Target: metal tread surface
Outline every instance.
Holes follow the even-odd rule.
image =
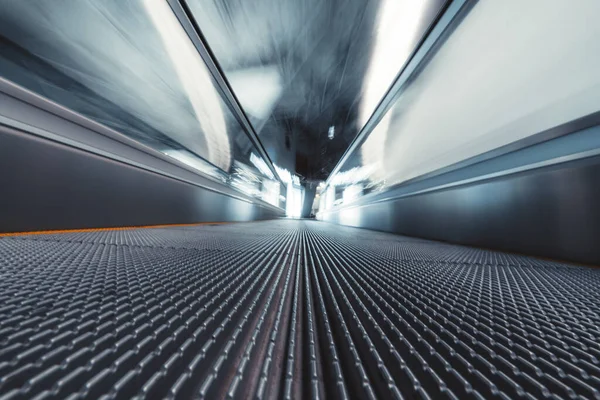
[[[0,399],[87,398],[209,398],[455,398],[600,398],[600,270],[526,257],[308,221],[281,220],[208,226],[64,233],[0,238]]]

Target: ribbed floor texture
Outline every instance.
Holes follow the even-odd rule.
[[[507,398],[600,398],[600,269],[577,267],[537,259],[307,221],[276,221],[208,226],[90,232],[2,238],[0,242],[0,399],[85,398],[209,398],[361,398]]]

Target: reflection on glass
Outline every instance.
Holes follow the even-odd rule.
[[[206,66],[166,1],[147,0],[65,1],[24,1],[0,0],[0,75],[51,100],[90,118],[221,181],[242,187],[246,193],[268,198],[279,207],[279,194],[274,198],[274,177],[221,97]],[[255,182],[252,190],[243,184],[247,179]]]
[[[531,1],[507,0],[502,2],[478,2],[420,73],[414,79],[356,152],[348,159],[337,174],[331,177],[330,185],[336,193],[345,193],[346,188],[361,185],[363,195],[389,187],[440,169],[600,110],[600,27],[592,18],[600,12],[600,2],[593,0],[581,0],[575,8],[569,1]]]

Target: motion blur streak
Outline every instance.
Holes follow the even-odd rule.
[[[376,36],[373,53],[365,78],[363,99],[360,112],[360,127],[364,126],[392,83],[413,49],[423,30],[423,18],[427,11],[431,9],[431,2],[426,0],[415,1],[411,0],[406,1],[384,0],[380,6],[378,18],[376,25]],[[365,144],[364,159],[364,165],[378,164],[381,160],[381,154],[383,154],[390,122],[390,115],[386,114],[372,132],[369,141]],[[382,166],[373,169],[376,174]]]
[[[574,8],[572,2],[563,0],[521,2],[517,0],[508,0],[501,2],[479,2],[401,97],[361,148],[363,163],[367,165],[378,159],[384,159],[376,179],[385,178],[387,184],[399,183],[491,150],[596,111],[600,108],[599,88],[600,84],[600,27],[592,17],[600,14],[600,3],[593,0],[580,0]]]
[[[149,0],[144,0],[144,6],[158,31],[168,54],[174,66],[183,88],[187,95],[195,113],[196,117],[207,137],[208,153],[208,160],[226,171],[230,168],[231,154],[227,133],[225,119],[221,108],[219,95],[214,88],[207,68],[185,32],[166,2]]]
[[[426,0],[406,0],[402,1],[394,0],[385,0],[381,3],[375,27],[375,38],[373,50],[364,83],[364,92],[360,115],[360,125],[364,125],[372,114],[410,54],[422,30],[422,20],[431,2]]]
[[[311,180],[325,179],[381,100],[409,55],[445,4],[445,0],[383,0],[190,0],[186,3],[249,118],[272,161],[289,170],[293,165],[281,155],[291,150],[299,155],[296,172]],[[293,138],[291,147],[285,137]]]

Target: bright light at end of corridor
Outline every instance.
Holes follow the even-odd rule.
[[[289,183],[287,187],[286,210],[286,216],[292,218],[299,218],[301,217],[303,202],[303,190],[301,187],[297,187]]]

